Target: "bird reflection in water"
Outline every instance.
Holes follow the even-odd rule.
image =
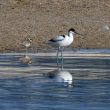
[[[27,64],[27,65],[32,63],[32,58],[31,57],[27,55],[23,55],[20,59],[19,57],[19,61],[23,64]]]
[[[50,78],[54,79],[56,83],[59,83],[64,85],[65,86],[72,86],[73,82],[73,78],[71,73],[67,71],[63,70],[56,70],[52,71],[47,74],[48,78]]]

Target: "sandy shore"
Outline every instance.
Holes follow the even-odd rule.
[[[31,45],[32,50],[33,49],[45,49],[49,48],[48,46],[44,44],[45,41],[57,35],[64,34],[66,34],[69,28],[73,27],[79,32],[84,35],[80,37],[76,35],[75,41],[74,42],[71,46],[71,47],[90,48],[110,48],[110,31],[103,30],[103,26],[110,26],[110,1],[103,1],[85,0],[33,0],[1,0],[0,5],[0,35],[0,52],[18,52],[25,51],[23,47],[20,44],[22,41],[30,37],[33,41]]]

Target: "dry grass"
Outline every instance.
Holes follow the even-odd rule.
[[[46,48],[46,46],[42,43],[49,38],[51,38],[56,35],[66,33],[69,28],[73,27],[78,31],[83,34],[84,34],[84,36],[75,38],[75,40],[73,44],[72,43],[72,47],[77,47],[79,46],[83,48],[110,48],[110,31],[103,32],[99,29],[106,23],[109,27],[110,25],[110,0],[7,0],[0,0],[0,16],[0,50],[1,52],[6,51],[19,51],[23,48],[19,45],[22,40],[26,38],[31,38],[33,39],[32,48],[38,48],[43,47],[41,48]]]

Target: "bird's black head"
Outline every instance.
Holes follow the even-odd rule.
[[[70,28],[68,32],[73,31],[71,32],[76,32],[74,28]]]
[[[69,33],[70,32],[75,33],[79,35],[82,35],[78,33],[74,28],[70,28],[68,32]]]

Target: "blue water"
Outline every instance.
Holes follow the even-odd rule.
[[[44,74],[47,74],[49,70],[48,71],[44,69],[40,68],[43,71],[40,71],[36,70],[37,66],[50,67],[55,67],[55,59],[53,58],[52,57],[50,62],[48,58],[39,58],[38,60],[36,56],[33,57],[33,63],[29,65],[25,65],[21,64],[18,60],[18,56],[11,56],[7,55],[3,56],[1,54],[0,59],[0,110],[110,110],[110,59],[108,58],[101,59],[82,58],[65,59],[65,66],[64,64],[65,69],[71,73],[73,77],[73,82],[72,86],[68,86],[63,83],[58,82],[52,78],[48,77]],[[14,75],[14,73],[18,73],[18,72],[23,74],[28,73],[28,68],[32,68],[33,66],[33,68],[29,73],[30,74],[22,75]],[[3,74],[8,74],[8,73],[13,75],[7,76],[8,75],[3,76]],[[17,68],[21,69],[21,71],[15,71],[16,69]],[[23,71],[26,70],[25,72]]]

